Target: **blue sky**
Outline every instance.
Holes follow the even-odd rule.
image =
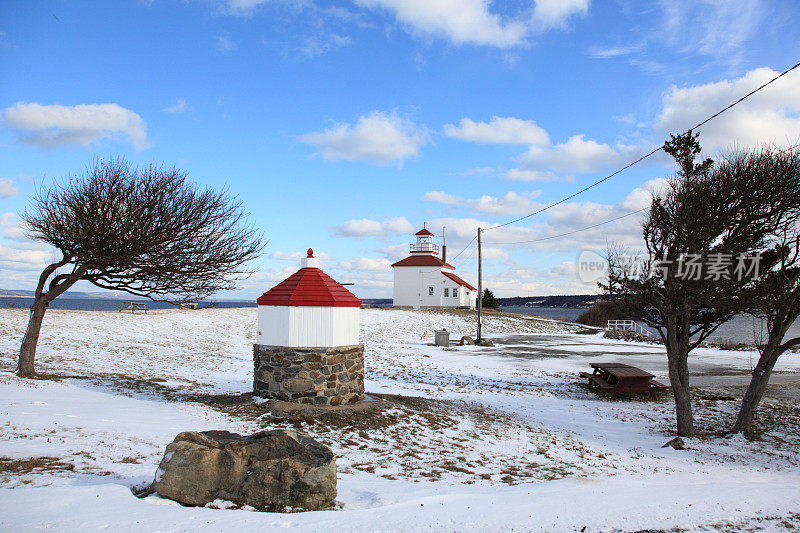
[[[312,246],[323,257],[323,268],[340,281],[353,282],[360,297],[391,297],[391,263],[404,256],[413,233],[425,222],[438,236],[446,225],[450,258],[465,246],[478,228],[506,222],[569,194],[657,146],[670,134],[688,128],[799,60],[800,6],[793,0],[603,2],[587,0],[494,1],[482,0],[362,0],[333,2],[265,0],[154,0],[123,2],[2,2],[0,15],[0,288],[33,288],[38,272],[55,253],[23,236],[17,216],[37,186],[81,170],[96,157],[123,156],[134,163],[159,162],[184,168],[198,185],[231,188],[270,241],[262,257],[251,265],[255,272],[236,291],[218,296],[254,298],[295,270],[302,251]],[[594,292],[596,287],[578,280],[574,264],[582,250],[603,250],[608,242],[639,246],[639,217],[632,216],[590,231],[535,243],[502,245],[557,235],[641,209],[673,169],[667,160],[657,157],[546,213],[485,235],[485,284],[501,296]],[[794,72],[701,130],[701,141],[711,157],[732,146],[787,145],[800,141],[800,75]],[[474,283],[476,276],[473,245],[457,259],[458,273]]]

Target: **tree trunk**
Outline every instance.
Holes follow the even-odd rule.
[[[669,317],[667,327],[667,334],[668,342],[666,346],[667,352],[670,383],[675,401],[677,424],[677,435],[685,437],[694,437],[694,424],[689,386],[688,353],[688,329],[679,327],[677,317]]]
[[[48,305],[44,301],[44,297],[37,298],[31,308],[28,326],[21,345],[16,373],[21,377],[29,377],[35,374],[34,366],[35,354],[44,315]]]
[[[686,351],[676,350],[677,353],[668,353],[669,367],[669,378],[675,401],[677,424],[677,433],[679,436],[690,437],[694,436],[694,424],[691,401],[689,386],[689,375],[687,357]]]
[[[753,432],[752,424],[757,409],[762,399],[767,387],[774,366],[777,361],[779,354],[775,348],[763,352],[756,367],[753,372],[750,383],[743,399],[739,414],[735,423],[732,429],[732,433],[742,433],[751,438]]]
[[[43,270],[35,293],[34,302],[31,308],[28,326],[21,345],[16,374],[21,377],[29,377],[35,374],[34,364],[36,349],[43,319],[48,306],[56,298],[77,282],[85,274],[89,267],[88,265],[76,266],[71,273],[57,276],[52,280],[48,291],[44,293],[44,287],[47,280],[57,269],[68,262],[69,257],[65,257],[59,262],[50,265]]]

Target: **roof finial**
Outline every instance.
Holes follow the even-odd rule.
[[[312,258],[313,256],[313,249],[311,248],[309,248],[307,252],[307,256],[308,258]]]

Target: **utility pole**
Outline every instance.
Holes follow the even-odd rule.
[[[481,229],[480,226],[477,230],[478,256],[478,285],[477,308],[477,316],[478,318],[476,342],[482,340],[481,333],[481,329],[482,325],[481,321],[482,301],[482,259],[481,236]]]

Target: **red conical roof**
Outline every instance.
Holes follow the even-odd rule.
[[[435,235],[425,228],[424,228],[415,234],[417,236],[433,236]]]
[[[257,299],[258,305],[271,306],[304,306],[327,307],[361,307],[361,301],[348,290],[318,268],[312,268],[301,269],[265,293]]]

